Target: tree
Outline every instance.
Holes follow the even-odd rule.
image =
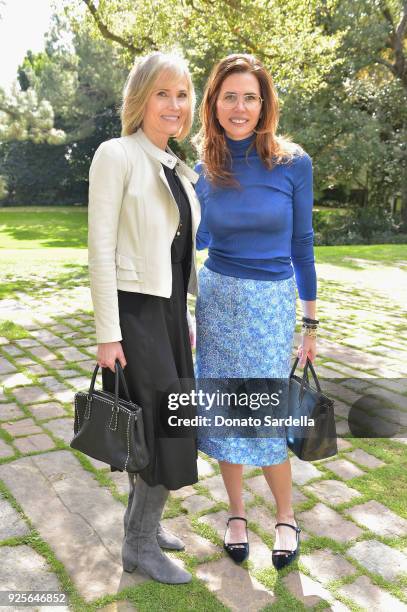
[[[16,141],[27,141],[38,143],[59,144],[64,141],[65,135],[63,131],[54,127],[54,114],[52,106],[48,100],[38,96],[36,92],[28,87],[28,83],[20,81],[20,87],[14,83],[9,94],[0,87],[0,146]],[[7,179],[4,175],[0,175],[0,201],[8,195]],[[5,4],[2,0],[0,0],[0,11]],[[0,19],[3,17],[0,12]]]
[[[36,143],[46,143],[53,145],[63,142],[65,135],[63,131],[54,128],[54,116],[52,107],[47,100],[39,100],[35,91],[31,90],[22,91],[15,84],[9,94],[0,88],[0,146],[13,141],[30,141]],[[0,175],[0,201],[9,195],[8,182],[6,175]]]
[[[121,49],[124,55],[132,60],[137,56],[159,48],[164,49],[177,44],[189,60],[195,77],[206,77],[212,64],[208,61],[231,52],[242,51],[256,54],[271,68],[276,80],[283,91],[291,88],[311,92],[323,85],[324,75],[328,74],[335,59],[335,51],[341,35],[324,33],[316,21],[316,8],[318,2],[311,0],[305,3],[298,0],[278,0],[271,3],[267,0],[152,0],[148,1],[114,0],[96,3],[92,0],[81,0],[89,11],[81,21],[76,14],[78,3],[66,0],[66,13],[70,16],[73,27],[77,29],[86,28],[94,35],[110,41]]]
[[[52,28],[46,37],[46,48],[43,53],[27,55],[19,69],[19,79],[36,92],[39,97],[49,100],[55,113],[55,121],[65,129],[67,142],[73,142],[92,133],[93,129],[92,119],[106,109],[119,102],[122,86],[128,70],[125,62],[111,45],[103,40],[94,40],[86,28],[72,33],[66,19],[58,15],[54,15]]]
[[[8,196],[6,201],[10,204],[30,203],[43,204],[85,202],[87,195],[87,176],[92,155],[102,140],[120,135],[120,122],[117,111],[122,85],[128,70],[123,61],[109,44],[103,40],[96,41],[85,31],[72,33],[65,20],[56,15],[51,30],[47,35],[45,51],[37,54],[28,52],[18,70],[18,78],[22,90],[19,97],[45,99],[57,125],[63,128],[65,137],[60,146],[56,146],[54,141],[38,138],[33,145],[24,141],[24,133],[10,139],[8,143],[0,146],[0,155],[3,172],[8,182]],[[21,119],[17,125],[21,129]]]
[[[53,128],[54,118],[53,110],[48,100],[38,100],[36,92],[32,90],[22,91],[14,85],[9,95],[0,89],[0,142],[15,140],[30,140],[34,142],[46,142],[53,144],[61,142],[64,138],[64,131]]]
[[[399,0],[360,0],[356,3],[349,0],[336,0],[328,6],[321,5],[320,22],[326,33],[331,34],[340,31],[343,35],[337,54],[341,58],[327,80],[327,95],[313,101],[315,111],[320,108],[326,128],[325,137],[319,141],[325,154],[327,183],[355,184],[363,191],[362,205],[384,210],[387,204],[399,198],[401,203],[404,228],[407,229],[407,152],[406,148],[407,126],[407,64],[405,53],[407,30],[407,2]]]

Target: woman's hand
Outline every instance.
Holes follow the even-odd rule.
[[[297,355],[300,359],[299,363],[300,367],[304,367],[306,363],[308,357],[313,364],[316,357],[316,338],[310,337],[312,336],[302,336],[302,341],[297,350]]]
[[[195,318],[190,312],[188,308],[187,309],[187,319],[189,331],[189,335],[191,347],[192,349],[196,347],[196,322]]]
[[[115,372],[115,363],[117,358],[124,369],[127,364],[121,344],[118,340],[117,342],[101,343],[97,345],[97,363],[102,367],[107,367],[113,372]]]

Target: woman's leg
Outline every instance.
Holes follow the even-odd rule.
[[[276,522],[283,522],[296,525],[292,503],[292,485],[291,466],[288,458],[284,463],[262,467],[264,475],[275,499],[276,505]],[[296,546],[296,533],[290,528],[281,526],[276,531],[276,539],[274,548],[293,550]]]
[[[226,490],[229,498],[230,516],[236,516],[245,517],[245,511],[242,493],[243,489],[243,465],[230,463],[223,461],[219,461],[219,465]],[[244,521],[231,521],[228,528],[228,532],[226,536],[226,543],[231,544],[231,543],[246,542],[246,533]]]

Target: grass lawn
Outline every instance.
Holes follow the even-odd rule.
[[[0,298],[11,297],[15,291],[38,291],[57,283],[60,288],[87,283],[87,207],[11,207],[9,208],[0,208],[0,248],[2,267],[2,275],[0,289]]]
[[[379,263],[386,265],[407,265],[407,244],[379,244],[375,245],[351,245],[329,246],[321,246],[315,247],[315,255],[317,263],[326,263],[346,267],[359,267],[353,259],[357,259]]]

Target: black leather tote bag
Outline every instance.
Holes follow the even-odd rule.
[[[300,359],[296,358],[290,374],[289,387],[288,416],[292,418],[293,423],[297,420],[300,424],[286,426],[287,445],[300,460],[311,461],[327,458],[337,454],[337,439],[334,415],[334,402],[322,393],[320,384],[311,361],[307,359],[302,378],[296,376],[295,371]],[[308,371],[310,370],[315,384],[315,389],[310,386]],[[314,422],[314,426],[306,426],[311,418]]]
[[[119,362],[115,362],[115,394],[94,388],[99,365],[95,367],[88,392],[79,392],[75,394],[75,405],[74,436],[70,444],[72,448],[79,450],[85,454],[119,469],[129,472],[137,472],[145,468],[149,462],[149,455],[145,439],[142,408],[131,401],[123,371]],[[119,398],[119,375],[121,380],[126,399]]]

